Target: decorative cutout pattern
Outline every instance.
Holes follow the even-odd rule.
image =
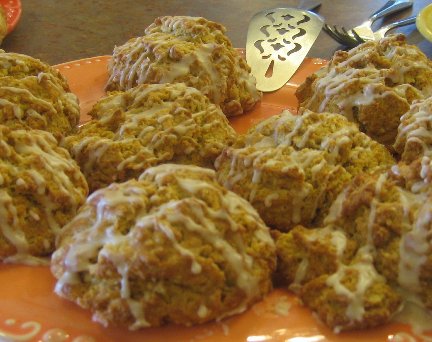
[[[300,26],[308,23],[311,19],[310,16],[304,14],[300,17],[291,15],[290,13],[269,12],[264,16],[268,19],[268,24],[262,25],[259,31],[263,34],[263,39],[259,39],[255,41],[254,45],[259,52],[262,59],[267,59],[273,56],[281,61],[285,61],[289,56],[301,50],[303,46],[295,41],[306,34],[306,29]]]

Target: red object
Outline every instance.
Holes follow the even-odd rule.
[[[8,32],[6,33],[10,33],[16,26],[21,16],[22,8],[21,1],[19,0],[0,0],[0,4],[5,10],[7,18]]]

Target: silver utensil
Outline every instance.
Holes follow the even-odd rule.
[[[312,12],[294,8],[276,8],[262,11],[254,15],[250,22],[248,30],[246,48],[246,59],[257,81],[257,88],[264,92],[274,91],[282,87],[288,81],[298,68],[309,51],[320,32],[324,23],[320,16]]]
[[[372,40],[369,36],[363,36],[359,34],[355,31],[353,33],[359,45],[360,44],[366,42],[364,41],[374,40],[378,40],[382,38],[384,38],[388,31],[398,27],[407,26],[405,25],[414,24],[416,21],[416,16],[413,16],[406,18],[389,24],[381,28],[373,33],[374,37]]]
[[[349,47],[353,47],[359,44],[357,40],[356,34],[364,38],[364,40],[370,40],[374,39],[374,34],[372,29],[372,25],[377,19],[402,10],[413,6],[413,0],[390,0],[382,7],[371,15],[366,21],[350,30],[346,30],[344,27],[332,26],[325,24],[324,27],[324,31],[341,44]]]

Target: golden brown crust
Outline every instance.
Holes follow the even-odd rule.
[[[271,288],[271,274],[275,267],[275,248],[268,229],[250,205],[244,200],[220,186],[216,180],[214,171],[193,166],[165,164],[147,170],[139,179],[109,186],[92,194],[78,215],[65,227],[58,241],[58,249],[52,257],[52,271],[57,279],[56,293],[77,303],[83,307],[91,309],[94,319],[105,325],[127,326],[131,329],[175,323],[185,325],[197,324],[241,312],[268,293]]]
[[[361,130],[379,142],[389,146],[393,144],[396,136],[400,118],[409,108],[410,104],[415,100],[424,98],[432,95],[432,63],[417,47],[407,44],[404,35],[389,36],[377,42],[367,42],[349,51],[339,51],[335,53],[331,61],[314,75],[308,78],[304,84],[299,87],[296,94],[299,100],[299,106],[318,112],[329,112],[342,114],[352,121],[358,123]]]
[[[37,59],[24,55],[12,53],[6,53],[4,51],[0,53],[0,104],[0,124],[6,125],[13,128],[38,129],[49,131],[58,139],[76,130],[80,115],[77,97],[71,93],[65,78],[55,69]]]
[[[81,127],[78,134],[67,137],[64,141],[64,145],[83,170],[92,191],[115,182],[121,182],[138,176],[148,167],[163,163],[192,164],[211,168],[215,159],[226,145],[233,143],[237,135],[226,118],[218,107],[210,103],[208,99],[196,89],[177,83],[178,84],[142,85],[125,92],[118,92],[101,99],[94,107],[90,113],[95,119]]]
[[[65,224],[74,216],[78,209],[84,202],[88,192],[88,188],[85,180],[78,167],[66,150],[57,146],[57,142],[50,133],[36,130],[12,130],[5,126],[0,125],[0,255],[0,260],[11,262],[26,262],[30,260],[29,256],[48,256],[54,249],[55,236]]]
[[[402,161],[409,163],[423,156],[431,157],[432,153],[432,96],[423,100],[416,101],[411,104],[410,108],[401,118],[395,143],[394,148],[400,155]]]
[[[377,280],[372,282],[362,296],[355,294],[360,297],[356,299],[361,302],[364,312],[358,320],[352,318],[347,313],[350,309],[355,311],[352,298],[345,296],[333,288],[328,286],[329,275],[322,275],[307,283],[301,290],[300,297],[304,303],[318,314],[319,318],[336,332],[346,330],[372,328],[387,323],[400,308],[402,300],[399,294],[383,281]],[[355,293],[361,276],[355,268],[347,268],[346,272],[341,282],[341,288],[346,289],[351,293]]]
[[[365,172],[373,172],[381,168],[387,168],[395,162],[385,147],[375,142],[359,131],[355,124],[348,122],[342,115],[307,111],[300,116],[293,115],[287,111],[263,121],[248,131],[234,146],[226,148],[215,162],[219,181],[227,187],[250,201],[270,227],[285,231],[297,224],[308,226],[319,224],[327,212],[333,200],[353,176]]]
[[[430,311],[432,303],[432,247],[430,236],[432,229],[432,161],[427,157],[422,157],[410,164],[400,163],[385,172],[381,170],[371,174],[358,174],[336,198],[331,207],[322,227],[312,229],[298,226],[289,232],[275,234],[278,258],[277,279],[298,293],[305,304],[318,314],[321,320],[336,331],[369,328],[388,322],[400,310],[401,306],[412,302]]]
[[[200,90],[214,103],[220,106],[227,116],[239,115],[251,109],[261,99],[261,93],[255,88],[255,79],[250,73],[250,68],[245,61],[232,46],[225,34],[225,28],[218,24],[199,17],[171,16],[157,18],[154,23],[147,28],[144,36],[131,39],[123,45],[115,48],[113,53],[113,57],[109,65],[109,79],[107,85],[107,90],[126,90],[137,85],[147,83],[166,83],[183,82]]]

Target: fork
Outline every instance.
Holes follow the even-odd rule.
[[[412,6],[414,2],[411,0],[389,0],[385,5],[375,12],[369,16],[367,20],[358,26],[348,31],[343,27],[339,28],[336,26],[332,27],[326,24],[324,26],[324,31],[328,34],[335,40],[341,44],[349,47],[353,47],[359,44],[356,37],[352,31],[355,30],[356,34],[362,36],[360,37],[365,37],[369,36],[369,40],[374,38],[373,33],[371,27],[376,20],[382,17]]]
[[[372,39],[369,37],[362,36],[358,34],[355,30],[353,30],[353,34],[355,38],[356,42],[356,46],[367,41],[373,40],[378,40],[382,38],[384,38],[388,31],[398,27],[400,27],[415,23],[416,21],[416,16],[412,16],[407,18],[406,18],[389,24],[385,26],[374,32],[374,39]]]

